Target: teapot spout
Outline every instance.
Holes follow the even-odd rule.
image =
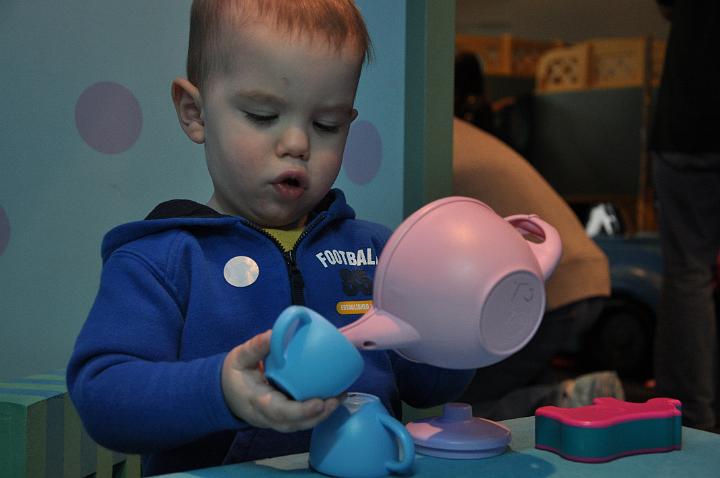
[[[420,336],[416,329],[404,321],[382,310],[372,307],[369,311],[356,321],[340,329],[344,336],[359,349],[366,350],[377,350],[403,348],[419,341]]]

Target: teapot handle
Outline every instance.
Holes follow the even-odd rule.
[[[527,242],[538,262],[542,271],[544,280],[547,280],[553,272],[560,259],[562,251],[562,243],[558,232],[553,226],[533,214],[527,215],[520,214],[504,218],[523,235],[523,232],[532,234],[543,239],[542,243]]]

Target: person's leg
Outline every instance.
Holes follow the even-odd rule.
[[[472,402],[460,399],[461,402],[471,403],[474,416],[494,420],[503,420],[533,415],[535,410],[539,407],[552,404],[555,399],[559,397],[560,392],[558,384],[538,384],[519,387],[513,390],[498,399]],[[491,387],[492,383],[485,386]]]
[[[715,404],[718,368],[718,349],[716,315],[713,296],[713,267],[720,245],[720,170],[713,169],[711,161],[704,165],[701,160],[684,155],[663,153],[654,155],[654,175],[659,204],[660,237],[663,254],[664,276],[657,321],[655,348],[655,374],[658,394],[678,399],[682,402],[683,420],[686,425],[705,428],[715,427],[716,416],[713,408]],[[720,165],[720,156],[714,163]]]
[[[594,399],[598,397],[611,397],[621,400],[625,399],[624,388],[616,372],[612,371],[596,371],[557,383],[542,383],[516,388],[497,400],[490,400],[472,403],[474,416],[495,420],[502,420],[533,415],[537,408],[548,405],[571,408],[593,404]]]
[[[546,313],[536,334],[523,349],[499,363],[477,370],[473,380],[459,401],[472,404],[475,415],[495,419],[501,419],[531,415],[537,407],[550,403],[558,393],[558,383],[539,383],[540,379],[548,370],[551,359],[572,341],[573,335],[590,326],[602,310],[604,298],[592,298],[576,302]]]

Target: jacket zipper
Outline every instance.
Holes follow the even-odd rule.
[[[304,292],[304,280],[300,271],[297,267],[294,257],[293,250],[289,251],[283,251],[283,253],[288,270],[290,280],[291,294],[292,305],[305,305]]]
[[[310,231],[323,221],[326,215],[321,213],[305,229],[298,238],[290,251],[285,251],[279,241],[265,231],[260,226],[248,221],[245,222],[251,227],[269,238],[281,252],[286,263],[291,291],[291,301],[292,305],[305,305],[304,290],[304,280],[301,272],[297,266],[296,259],[296,252],[298,244],[307,236]]]

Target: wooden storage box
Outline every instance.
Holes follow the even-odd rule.
[[[654,86],[659,84],[664,57],[665,41],[644,37],[636,38],[607,38],[590,40],[570,46],[554,48],[544,52],[537,62],[536,75],[536,93],[543,93],[561,91],[571,91],[595,88],[613,88],[642,87],[647,84]]]
[[[508,34],[498,36],[456,35],[456,50],[475,53],[482,59],[485,73],[487,75],[526,77],[532,78],[535,74],[538,60],[547,51],[563,44],[558,41],[541,41],[518,38]]]

